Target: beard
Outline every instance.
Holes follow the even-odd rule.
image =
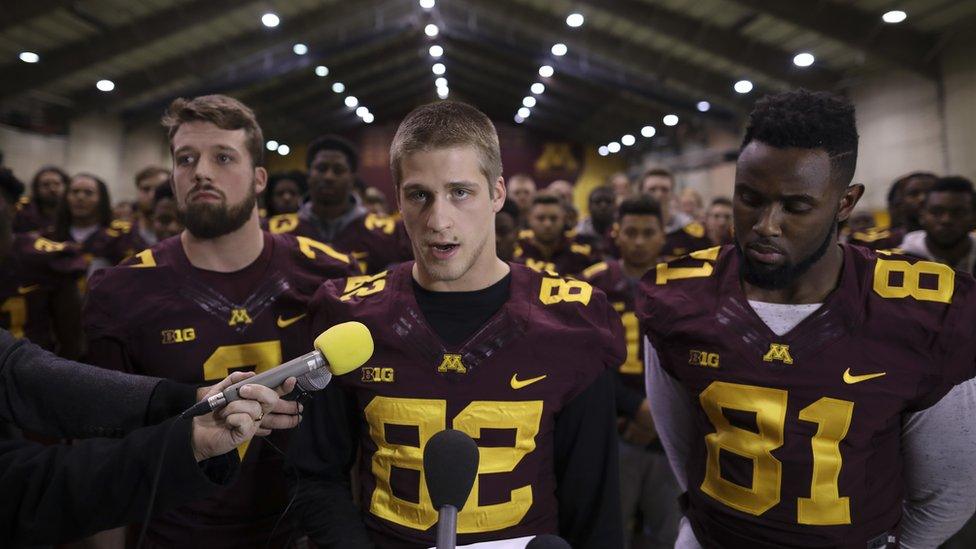
[[[775,290],[784,289],[792,286],[798,278],[808,271],[811,267],[825,255],[835,241],[835,232],[838,225],[835,219],[817,249],[805,258],[796,263],[787,263],[773,268],[756,265],[744,252],[737,237],[734,242],[739,261],[740,278],[746,281],[750,285],[767,290]]]
[[[212,239],[220,237],[235,231],[244,225],[251,216],[256,204],[256,192],[255,181],[252,180],[247,196],[239,203],[232,205],[227,205],[226,198],[218,204],[199,202],[187,204],[180,212],[187,230],[195,237],[201,239]]]

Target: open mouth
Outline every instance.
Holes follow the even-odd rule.
[[[433,256],[438,259],[447,259],[453,256],[459,248],[459,244],[453,243],[440,243],[436,244],[431,244],[431,248]]]

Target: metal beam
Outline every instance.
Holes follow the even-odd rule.
[[[246,72],[262,68],[267,56],[278,50],[282,53],[290,52],[291,45],[298,37],[313,34],[328,37],[333,44],[345,44],[352,20],[364,18],[370,19],[365,26],[379,31],[390,27],[388,20],[403,24],[399,18],[377,15],[380,10],[402,8],[402,2],[395,0],[360,0],[344,14],[337,15],[335,5],[330,4],[298,17],[282,21],[274,33],[255,37],[251,28],[215,48],[210,44],[180,56],[128,74],[116,79],[116,93],[108,94],[86,90],[76,94],[72,97],[78,111],[114,108],[120,103],[119,95],[130,97],[142,95],[164,84],[191,75],[212,78],[243,66]],[[280,63],[271,65],[262,77],[291,68]],[[308,64],[307,60],[300,59],[296,61],[292,55],[291,63]]]
[[[70,6],[74,3],[73,0],[33,0],[29,2],[12,0],[2,2],[4,3],[0,11],[0,33],[19,25],[44,15],[48,15],[58,9]]]
[[[636,0],[585,0],[580,4],[592,6],[594,10],[603,11],[620,20],[637,22],[661,35],[667,36],[711,55],[754,70],[786,87],[804,87],[810,89],[831,89],[841,80],[842,75],[821,65],[804,69],[796,67],[792,62],[793,54],[725,28],[709,24],[702,20],[659,6]]]
[[[817,33],[825,37],[841,42],[846,46],[897,66],[909,69],[930,78],[935,78],[939,69],[934,57],[938,42],[936,37],[904,25],[888,25],[881,20],[880,13],[872,15],[864,11],[835,2],[792,2],[780,0],[730,0],[736,3]]]
[[[39,88],[91,66],[105,61],[146,45],[194,25],[225,14],[230,10],[242,7],[238,0],[198,0],[189,4],[182,4],[133,20],[106,33],[101,32],[82,41],[69,43],[52,50],[39,52],[43,62],[35,64],[20,64],[4,67],[4,77],[0,82],[0,100],[6,99],[25,91]]]

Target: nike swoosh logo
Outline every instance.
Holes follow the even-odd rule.
[[[18,293],[22,295],[29,293],[39,288],[40,288],[40,284],[34,284],[36,285],[22,286],[18,287]]]
[[[278,328],[284,329],[290,326],[306,316],[306,312],[295,317],[288,319],[284,319],[280,314],[277,318],[277,324]]]
[[[843,375],[843,379],[846,384],[854,384],[884,376],[886,375],[886,372],[875,373],[871,374],[855,375],[850,374],[850,368],[847,368]]]
[[[511,387],[516,390],[520,389],[544,379],[548,376],[544,375],[538,377],[522,380],[517,380],[517,374],[513,374],[510,383]]]

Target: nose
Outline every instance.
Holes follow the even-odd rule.
[[[426,226],[434,232],[442,232],[448,229],[454,224],[449,211],[450,206],[447,201],[434,198],[429,207]]]
[[[213,181],[213,162],[205,155],[201,155],[197,161],[193,172],[194,181],[198,183],[206,181]]]
[[[757,221],[753,226],[753,230],[759,235],[763,237],[776,237],[781,236],[782,209],[778,204],[774,203],[763,208]]]

